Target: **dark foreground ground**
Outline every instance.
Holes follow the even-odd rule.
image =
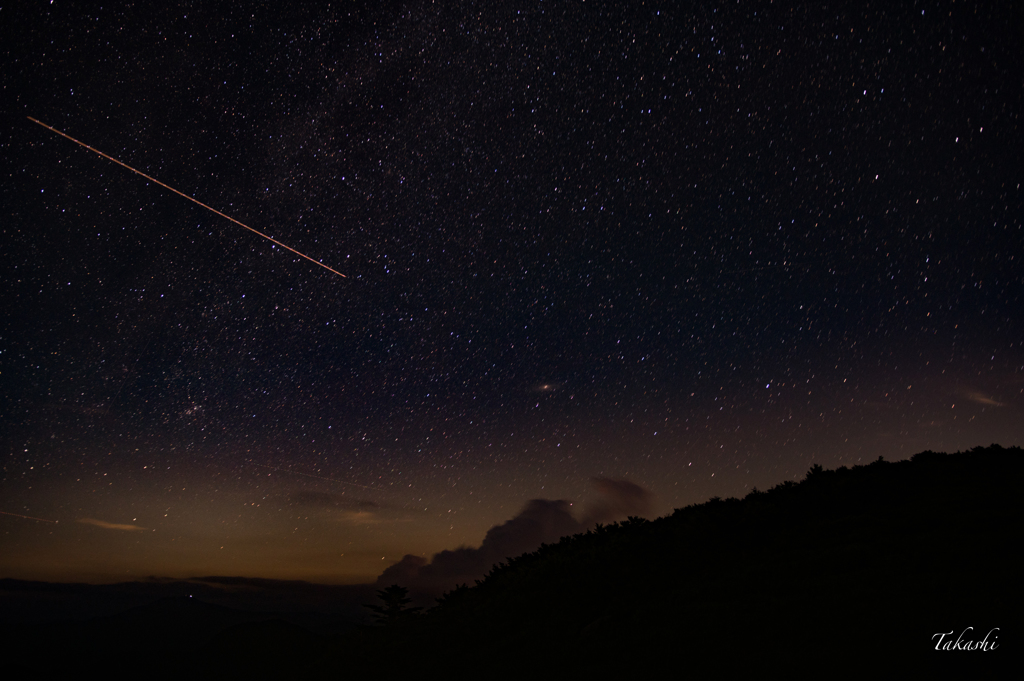
[[[340,616],[244,611],[185,597],[168,598],[122,613],[72,622],[8,623],[2,633],[4,678],[81,674],[86,671],[151,678],[391,678],[413,674],[487,678],[537,676],[637,678],[731,672],[801,671],[823,677],[906,673],[983,678],[1021,673],[1021,543],[1024,452],[995,446],[951,455],[924,452],[907,461],[827,471],[815,467],[804,481],[752,493],[742,500],[712,500],[654,521],[632,520],[568,538],[499,566],[475,588],[457,590],[426,614],[399,616],[389,626],[353,626]],[[989,650],[936,650],[937,633],[962,642],[988,638]]]

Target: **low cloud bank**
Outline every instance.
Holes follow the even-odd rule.
[[[585,531],[597,523],[605,523],[623,519],[629,516],[646,516],[652,512],[653,498],[650,492],[631,482],[600,477],[591,480],[600,498],[578,519],[572,515],[568,500],[531,499],[517,516],[489,530],[479,548],[463,547],[439,552],[428,562],[425,558],[409,554],[383,572],[374,584],[380,589],[397,583],[424,597],[436,596],[463,583],[471,584],[482,577],[497,563],[536,549],[543,543],[556,543],[561,537]]]
[[[354,525],[374,525],[399,522],[407,522],[411,519],[407,509],[363,499],[349,497],[343,494],[303,491],[297,491],[287,495],[288,503],[309,512],[321,513],[321,517],[334,521]]]
[[[124,531],[144,531],[150,529],[145,527],[129,524],[124,524],[112,523],[105,521],[92,518],[81,518],[76,521],[85,524],[91,525],[105,529]]]
[[[969,391],[965,393],[967,399],[980,404],[999,407],[1006,406],[1005,404],[985,394],[978,391]]]

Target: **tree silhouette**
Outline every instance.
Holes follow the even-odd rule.
[[[376,593],[384,605],[363,605],[375,613],[376,623],[384,625],[392,625],[417,613],[423,608],[419,607],[410,608],[406,607],[412,600],[407,597],[408,589],[394,584]]]

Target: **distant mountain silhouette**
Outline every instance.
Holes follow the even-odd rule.
[[[280,671],[293,664],[302,666],[321,653],[327,637],[310,629],[328,632],[348,629],[352,625],[322,613],[266,612],[235,609],[184,596],[174,596],[132,608],[120,613],[82,620],[69,620],[4,626],[0,631],[0,648],[4,679],[78,677],[85,671],[100,672],[107,676],[155,679],[208,678],[280,678]],[[357,593],[373,593],[368,587]]]
[[[141,581],[99,585],[76,583],[54,583],[0,578],[0,625],[13,624],[21,628],[24,624],[87,619],[123,613],[132,608],[175,597],[187,598],[237,609],[260,612],[289,613],[291,619],[317,613],[328,615],[330,620],[358,620],[363,614],[362,603],[373,597],[374,589],[371,585],[323,585],[303,581],[217,576],[178,580],[162,578],[151,578]],[[319,630],[325,622],[317,622],[315,615],[311,621],[301,623]]]

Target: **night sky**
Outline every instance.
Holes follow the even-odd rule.
[[[516,517],[531,499],[567,500],[580,523],[614,514],[617,489],[642,490],[648,516],[801,478],[814,462],[828,468],[987,444],[1024,445],[1024,249],[1021,3],[557,2],[391,2],[302,10],[243,3],[179,3],[118,7],[57,1],[0,7],[2,307],[0,311],[0,577],[107,582],[162,576],[232,575],[347,583],[370,582],[403,557],[481,544],[488,529]],[[31,122],[31,115],[347,275],[339,277]]]

